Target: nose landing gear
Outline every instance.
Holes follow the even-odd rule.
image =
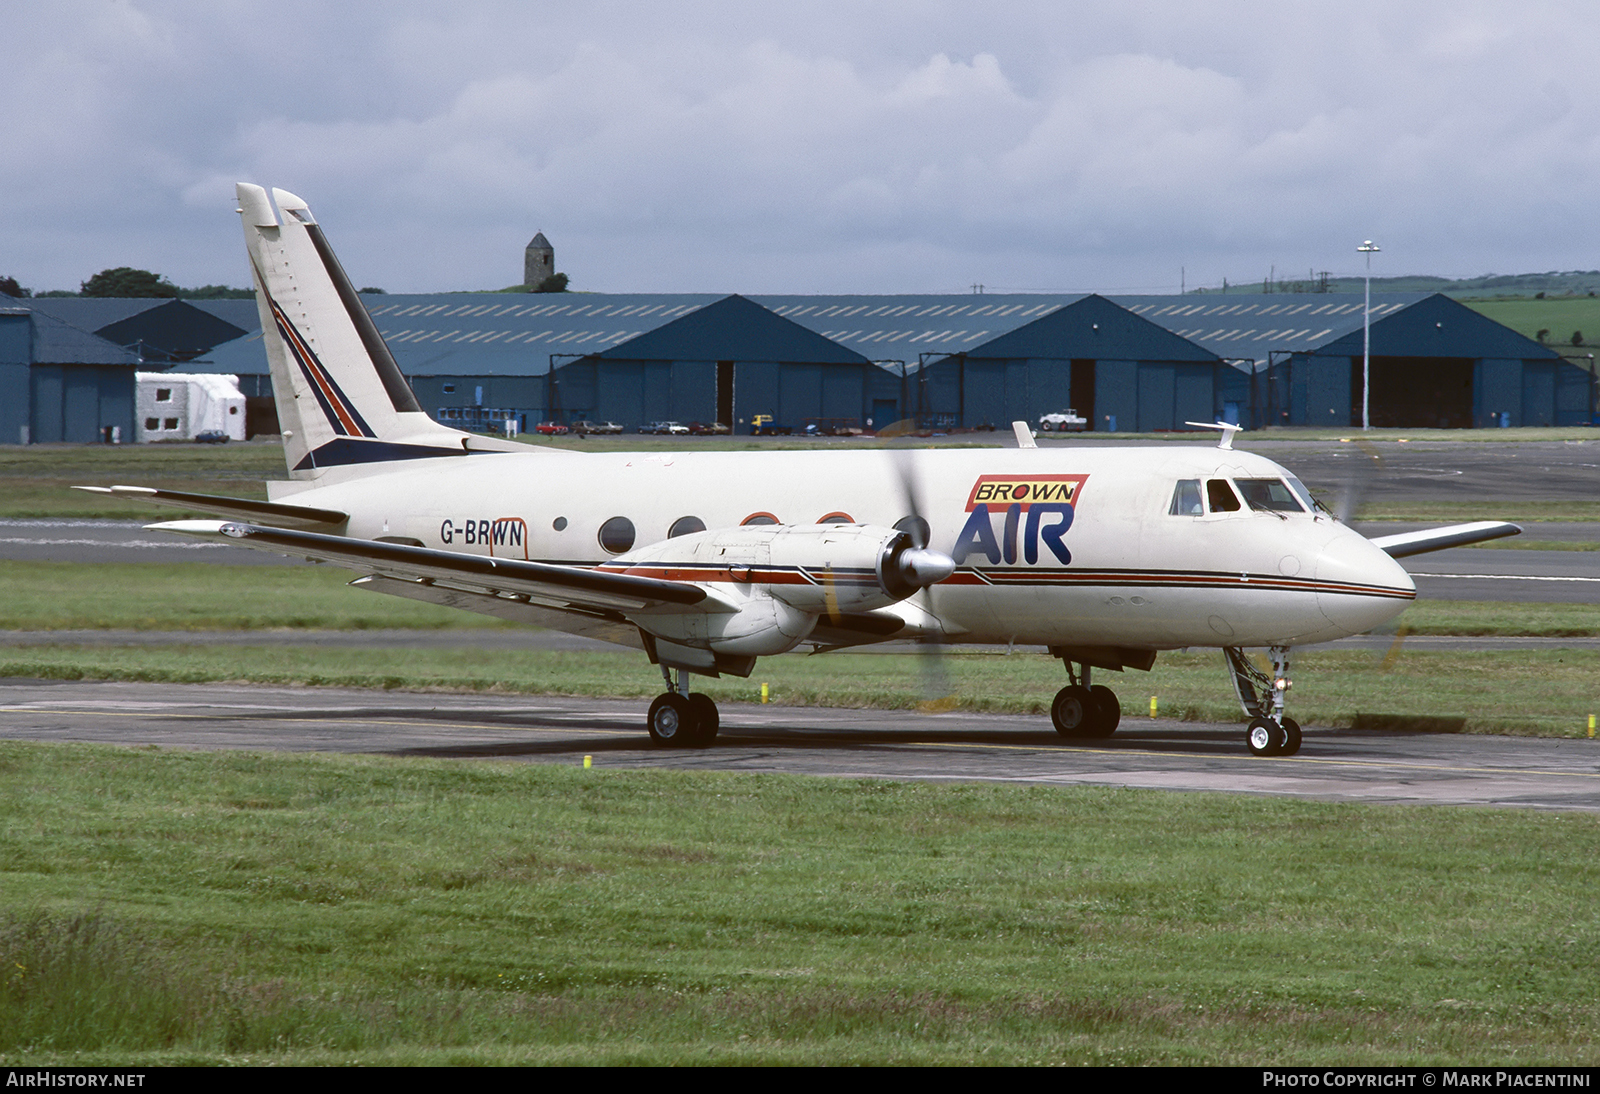
[[[1286,692],[1290,685],[1289,674],[1290,646],[1276,646],[1269,649],[1273,670],[1271,678],[1261,672],[1238,647],[1224,647],[1224,653],[1239,702],[1251,719],[1246,732],[1246,744],[1251,754],[1259,756],[1291,756],[1299,751],[1303,739],[1298,723],[1284,715]]]

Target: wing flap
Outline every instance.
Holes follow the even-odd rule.
[[[1517,535],[1524,531],[1519,525],[1506,522],[1485,521],[1447,526],[1388,536],[1374,538],[1369,541],[1394,558],[1399,558]]]
[[[496,596],[532,598],[556,610],[587,610],[633,612],[656,610],[710,612],[736,610],[708,589],[688,583],[537,562],[495,558],[392,543],[219,521],[177,521],[148,525],[148,529],[208,539],[320,561],[386,577],[442,583],[452,588]]]
[[[351,587],[492,616],[517,623],[542,627],[642,650],[645,646],[639,630],[619,613],[582,609],[569,605],[563,608],[546,607],[513,597],[453,588],[436,583],[367,574],[350,582]]]

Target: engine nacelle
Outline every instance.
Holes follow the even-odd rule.
[[[634,617],[641,627],[660,639],[730,655],[759,657],[788,651],[805,639],[821,616],[870,611],[899,601],[953,573],[954,563],[945,555],[916,546],[908,533],[868,524],[746,526],[695,533],[634,550],[604,565],[607,570],[714,586],[721,597],[743,605],[736,612],[642,614]]]

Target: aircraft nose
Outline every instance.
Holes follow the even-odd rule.
[[[1347,635],[1362,633],[1387,622],[1402,612],[1415,597],[1415,587],[1411,577],[1399,563],[1356,532],[1341,527],[1340,533],[1325,544],[1318,556],[1316,568],[1319,608],[1330,623]]]

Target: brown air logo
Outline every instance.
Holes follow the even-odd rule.
[[[1086,479],[1087,475],[1051,475],[1023,474],[1019,475],[987,475],[979,477],[970,494],[965,510],[970,512],[980,505],[1004,508],[1020,503],[1024,512],[1036,503],[1075,504],[1078,493]]]

